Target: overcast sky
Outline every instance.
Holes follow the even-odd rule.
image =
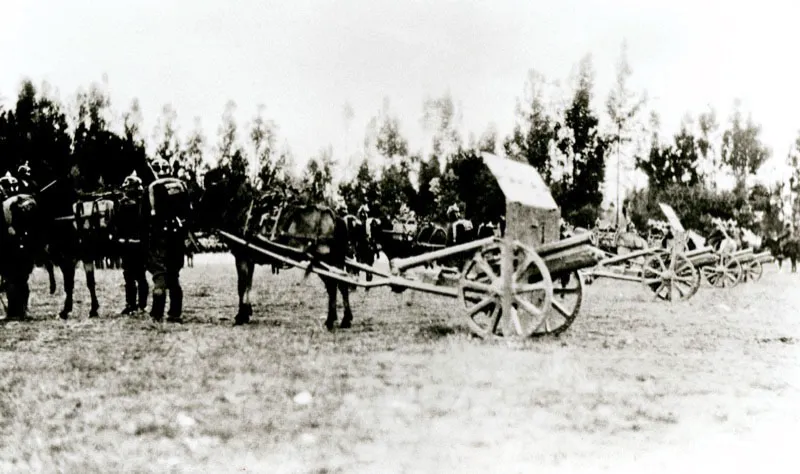
[[[796,22],[800,17],[798,2],[762,0],[758,2],[692,0],[422,1],[362,0],[339,1],[195,0],[0,0],[0,96],[12,100],[24,76],[38,84],[45,79],[59,90],[62,100],[71,98],[77,89],[108,75],[113,106],[120,114],[135,96],[141,100],[148,139],[164,103],[171,103],[177,111],[182,135],[190,130],[195,116],[200,117],[207,136],[214,143],[224,105],[229,98],[238,103],[237,118],[242,126],[253,116],[259,103],[266,104],[266,115],[278,122],[281,134],[301,161],[330,143],[338,159],[361,143],[366,123],[388,96],[414,151],[423,146],[421,120],[423,98],[450,92],[461,108],[464,130],[478,135],[493,122],[504,136],[513,126],[515,101],[523,91],[527,71],[533,67],[551,79],[567,80],[576,63],[587,53],[593,54],[596,73],[595,107],[602,113],[622,40],[628,39],[633,89],[648,91],[650,106],[661,114],[665,132],[674,132],[685,112],[700,113],[710,104],[718,110],[724,125],[735,97],[763,128],[763,138],[779,161],[783,161],[800,126]],[[348,101],[355,113],[347,143],[342,110]]]

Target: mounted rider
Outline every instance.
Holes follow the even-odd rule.
[[[147,254],[143,243],[146,224],[144,212],[144,190],[142,181],[134,171],[131,175],[127,176],[122,183],[123,196],[118,205],[118,209],[114,217],[114,234],[121,251],[123,276],[125,284],[125,307],[120,313],[126,315],[145,310],[147,304],[149,288],[146,275],[145,266]]]
[[[153,162],[152,167],[157,179],[148,186],[145,202],[147,223],[146,227],[147,269],[151,273],[153,282],[151,316],[157,323],[163,319],[167,297],[169,295],[170,302],[167,321],[181,323],[183,294],[179,279],[179,274],[184,265],[185,249],[185,241],[188,236],[188,217],[191,210],[187,185],[179,179],[172,177],[172,169],[167,161],[159,158]]]

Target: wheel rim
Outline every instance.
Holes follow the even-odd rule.
[[[538,337],[549,335],[558,335],[562,333],[570,327],[577,317],[581,309],[584,286],[583,280],[577,271],[555,277],[553,283],[553,297],[551,305],[551,309],[545,316],[543,322],[537,330],[533,332],[532,337]]]
[[[747,265],[745,274],[747,281],[752,281],[754,282],[760,280],[763,274],[763,266],[761,262],[757,261],[754,261]]]
[[[512,256],[512,270],[511,311],[508,318],[503,313],[503,304],[504,290],[500,262],[503,243],[496,243],[485,247],[476,253],[472,259],[466,263],[459,282],[458,295],[466,322],[474,334],[486,338],[526,338],[543,331],[545,334],[550,327],[547,316],[553,300],[553,284],[548,270],[543,260],[534,251],[515,241],[511,246]]]
[[[646,260],[642,273],[642,281],[657,298],[667,301],[684,301],[692,297],[698,290],[700,283],[700,274],[688,258],[681,254],[677,255],[674,267],[670,271],[671,257],[668,253],[661,255],[654,255]]]

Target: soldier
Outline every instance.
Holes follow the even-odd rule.
[[[188,233],[186,220],[190,210],[187,185],[182,181],[173,177],[169,163],[162,159],[156,159],[151,167],[158,178],[148,186],[147,213],[147,267],[152,276],[153,286],[151,316],[157,323],[163,319],[168,293],[170,301],[167,322],[181,323],[183,295],[179,280],[179,274],[184,265],[185,243]]]
[[[34,256],[39,252],[40,238],[40,229],[37,202],[30,196],[20,195],[17,179],[7,172],[0,180],[0,196],[2,200],[2,216],[0,220],[0,252],[4,256],[0,260],[0,275],[7,298],[7,320],[21,320],[25,319],[28,306],[29,292],[28,280],[34,265]]]
[[[447,233],[447,246],[454,245],[457,241],[457,233],[456,224],[460,219],[460,212],[459,208],[457,204],[453,204],[447,209],[446,213],[448,222]]]
[[[19,182],[19,192],[23,194],[36,195],[39,190],[37,183],[32,178],[32,174],[31,169],[27,161],[17,169],[17,178]]]
[[[134,172],[124,179],[122,186],[124,195],[114,216],[115,220],[114,231],[121,250],[123,276],[125,284],[125,308],[121,311],[121,315],[129,315],[146,309],[149,290],[145,268],[146,254],[142,240],[142,234],[145,230],[146,223],[144,219],[143,208],[143,197],[144,191],[141,179]]]

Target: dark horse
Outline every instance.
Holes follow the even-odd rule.
[[[791,263],[791,271],[796,273],[797,265],[797,261],[800,260],[800,239],[787,233],[775,239],[769,238],[764,239],[763,247],[768,249],[777,262],[780,269],[784,259],[789,259]]]
[[[348,214],[342,218],[346,225],[349,242],[349,246],[348,257],[354,258],[357,262],[372,266],[376,260],[377,248],[371,236],[371,229],[367,228],[372,222],[368,218],[366,223],[354,215]],[[367,282],[372,280],[372,274],[367,272],[366,278]],[[357,275],[361,272],[356,270],[350,270],[352,274]]]
[[[200,201],[200,212],[209,227],[225,231],[264,248],[269,248],[269,240],[274,237],[276,243],[291,247],[294,258],[311,261],[306,276],[314,265],[330,265],[343,269],[348,250],[347,226],[330,208],[290,203],[286,193],[277,189],[261,194],[257,193],[243,176],[230,176],[223,170],[215,169],[208,172],[204,177],[205,191]],[[252,304],[250,300],[254,270],[257,264],[281,264],[245,246],[230,242],[228,246],[235,259],[236,264],[239,305],[235,320],[236,326],[248,323],[252,315]],[[321,275],[328,294],[328,313],[325,327],[332,329],[337,319],[336,309],[337,287],[343,296],[344,316],[339,327],[350,328],[353,317],[349,302],[349,285]],[[272,221],[260,217],[273,215],[278,210],[277,223],[269,230],[262,224]]]
[[[102,210],[108,206],[108,201],[95,198],[81,199],[77,191],[65,181],[57,181],[54,186],[39,194],[44,222],[46,259],[60,268],[64,282],[65,299],[59,315],[62,319],[67,319],[72,311],[76,263],[82,262],[91,299],[89,317],[97,317],[99,312],[99,302],[96,294],[95,271],[95,263],[108,245],[108,233],[101,230],[105,224]],[[51,278],[51,290],[55,289],[51,266],[47,265]]]

